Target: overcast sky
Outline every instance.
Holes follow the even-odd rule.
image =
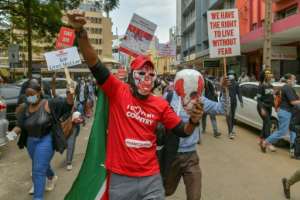
[[[117,9],[110,13],[110,15],[114,24],[113,29],[113,33],[116,34],[116,26],[118,29],[118,34],[120,35],[125,34],[127,28],[133,14],[136,13],[141,16],[149,20],[158,25],[157,29],[155,34],[157,35],[161,43],[163,42],[167,42],[169,38],[169,28],[176,25],[176,0],[120,0],[120,5],[119,9]]]

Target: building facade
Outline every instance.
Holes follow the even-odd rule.
[[[204,68],[204,61],[209,60],[209,43],[208,38],[207,15],[207,11],[212,10],[228,8],[233,8],[235,5],[233,0],[181,0],[181,11],[180,15],[181,19],[181,51],[182,63],[188,65],[192,65],[196,68]],[[222,73],[222,69],[218,66],[211,66],[208,70],[216,76]]]
[[[85,1],[87,2],[81,4],[79,9],[85,12],[87,20],[85,27],[89,35],[90,41],[97,53],[100,59],[105,61],[108,60],[108,61],[112,60],[112,42],[113,38],[112,29],[112,23],[110,18],[103,16],[103,11],[101,5],[101,1]],[[41,72],[44,74],[49,74],[46,63],[44,57],[44,53],[46,52],[55,50],[54,43],[55,45],[55,38],[53,38],[51,42],[46,43],[46,42],[33,41],[32,44],[33,48],[33,52],[32,59],[33,59],[32,66],[33,72],[37,73]],[[20,50],[19,54],[20,62],[14,66],[15,67],[11,71],[20,75],[27,75],[27,50],[21,46],[25,46],[25,39],[24,44],[20,44]],[[8,59],[8,49],[1,49],[0,54],[0,64],[2,67],[9,66]],[[89,73],[88,69],[84,65],[76,67],[70,69],[71,74],[78,73]],[[14,30],[14,34],[21,38],[25,38],[23,30]],[[65,16],[62,21],[67,21]],[[64,73],[62,69],[59,73]],[[100,4],[99,5],[94,3],[97,2]]]
[[[113,42],[112,24],[111,19],[104,16],[103,15],[103,11],[101,7],[102,6],[97,6],[93,1],[81,4],[79,9],[80,9],[85,12],[87,23],[85,26],[86,31],[87,30],[90,40],[91,43],[95,49],[100,59],[108,58],[111,59],[112,57],[112,40]]]
[[[272,24],[272,70],[277,80],[286,73],[293,73],[297,75],[299,81],[300,75],[300,60],[299,56],[300,42],[300,12],[299,14],[300,6],[300,1],[296,0],[279,0],[273,1],[272,10],[273,15]],[[237,0],[236,5],[240,12],[241,49],[242,49],[244,63],[241,67],[243,71],[254,74],[258,77],[259,73],[263,68],[263,50],[264,30],[263,23],[264,25],[265,7],[264,1],[256,0]]]

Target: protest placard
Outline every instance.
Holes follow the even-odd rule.
[[[77,49],[76,47],[73,47],[69,48],[63,49],[56,51],[48,52],[44,54],[47,64],[49,72],[50,71],[52,71],[65,68],[66,67],[70,67],[81,64],[81,60]]]
[[[207,16],[208,14],[208,24],[209,48],[210,58],[216,58],[236,56],[240,55],[240,43],[239,20],[238,9],[227,9],[225,10],[220,10],[208,11]]]
[[[176,45],[172,43],[164,43],[166,44],[160,43],[159,46],[158,53],[159,51],[159,56],[168,56],[173,57],[171,56],[176,56]]]
[[[58,37],[56,41],[56,49],[59,49],[71,47],[73,46],[76,35],[75,37],[75,31],[72,29],[65,27],[61,27]]]
[[[120,46],[119,50],[131,56],[135,57],[139,55],[143,55],[147,54],[147,51],[153,38],[157,25],[150,21],[136,14],[134,14],[129,25],[124,38]]]

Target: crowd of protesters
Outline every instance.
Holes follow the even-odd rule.
[[[18,103],[17,114],[18,121],[17,126],[7,134],[8,140],[13,140],[20,135],[18,144],[20,148],[26,147],[32,162],[32,177],[33,185],[29,192],[35,200],[44,200],[44,191],[52,191],[58,178],[51,167],[51,161],[54,155],[54,150],[61,151],[61,147],[58,141],[52,141],[56,138],[51,136],[56,118],[63,121],[70,117],[73,124],[71,132],[67,139],[67,156],[66,160],[67,170],[72,170],[72,161],[77,137],[80,131],[80,124],[92,116],[95,97],[96,83],[108,97],[110,113],[108,127],[106,170],[110,171],[109,194],[111,200],[135,200],[148,199],[163,200],[167,196],[174,194],[182,177],[185,187],[187,200],[201,200],[202,176],[197,149],[201,136],[206,130],[206,120],[209,115],[213,128],[214,137],[219,138],[221,133],[217,125],[216,115],[225,115],[228,128],[228,137],[233,140],[236,135],[234,128],[236,111],[238,100],[243,110],[243,100],[239,87],[240,83],[251,81],[255,79],[254,75],[249,76],[244,73],[238,78],[236,72],[230,69],[225,76],[220,78],[218,86],[209,78],[209,74],[205,71],[199,72],[193,69],[180,70],[175,77],[170,76],[157,76],[153,62],[146,56],[139,56],[133,60],[126,80],[120,80],[110,72],[100,60],[89,41],[88,36],[83,27],[86,21],[83,14],[78,13],[69,15],[69,20],[76,24],[77,38],[80,49],[96,82],[91,78],[86,79],[82,77],[78,78],[77,84],[68,85],[66,98],[58,97],[55,91],[55,87],[43,84],[41,77],[33,77],[24,83],[21,90]],[[257,96],[257,110],[263,122],[259,145],[262,152],[266,154],[267,150],[275,151],[274,144],[290,131],[290,150],[293,157],[299,158],[299,130],[296,110],[300,108],[300,99],[293,88],[297,82],[295,76],[287,73],[282,79],[286,84],[276,92],[272,86],[273,74],[268,68],[259,75],[259,88]],[[300,172],[298,171],[289,178],[282,178],[285,196],[290,199],[290,187],[300,180]],[[280,99],[277,106],[279,122],[278,130],[271,134],[271,119],[272,109],[276,103],[274,99]],[[165,134],[162,138],[161,149],[156,149],[157,129],[159,123],[162,127],[163,132],[173,134]],[[196,78],[195,85],[182,85],[190,82],[189,77]],[[194,87],[193,91],[183,95],[187,87]],[[220,93],[216,92],[219,86]]]

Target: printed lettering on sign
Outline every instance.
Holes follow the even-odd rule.
[[[208,11],[208,22],[209,42],[210,58],[216,58],[225,57],[236,56],[240,55],[240,41],[239,26],[238,9],[227,9],[229,10],[224,10]]]
[[[144,124],[148,125],[152,125],[154,121],[154,115],[150,113],[147,113],[139,106],[128,105],[127,108],[126,116],[129,118],[134,119]]]

